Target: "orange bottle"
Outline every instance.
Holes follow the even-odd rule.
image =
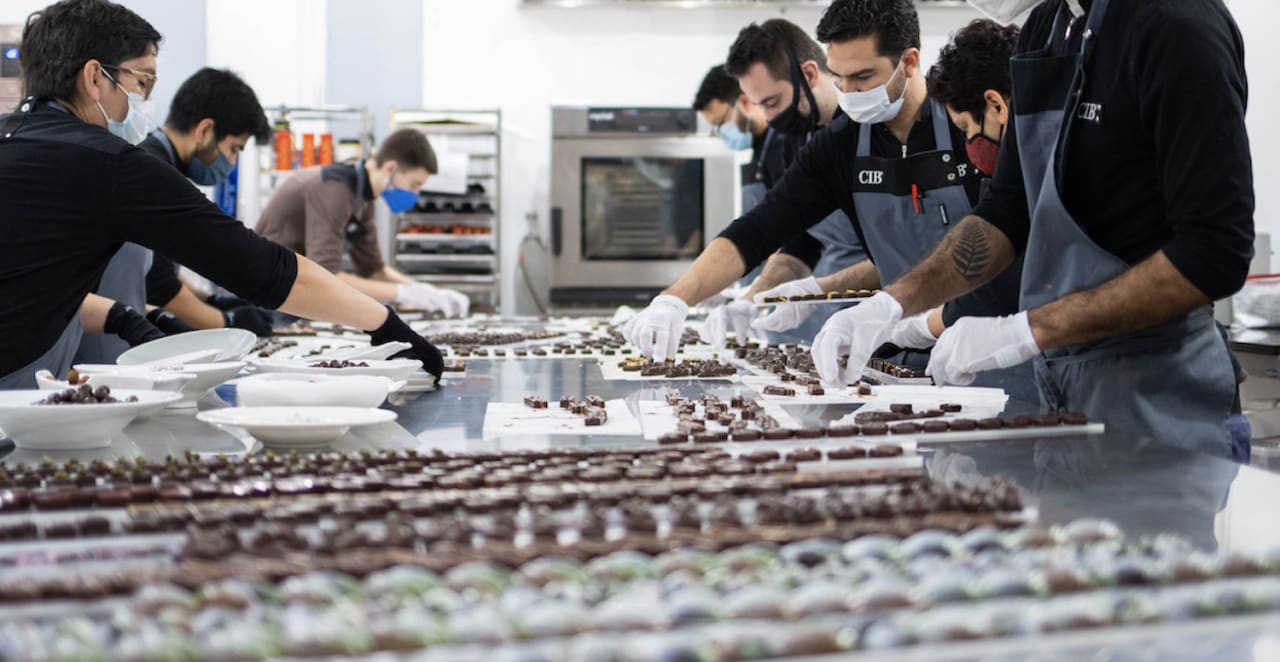
[[[288,129],[276,130],[275,138],[276,170],[286,171],[292,169],[293,163],[293,155],[292,134]]]
[[[333,136],[330,132],[321,135],[317,161],[321,165],[328,165],[334,163],[334,153]]]
[[[302,149],[300,159],[302,168],[310,167],[315,165],[316,148],[315,141],[315,134],[305,132],[302,136]]]

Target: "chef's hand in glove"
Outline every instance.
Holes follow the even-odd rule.
[[[770,313],[753,322],[753,328],[777,332],[787,331],[796,328],[815,311],[816,306],[808,305],[776,305]],[[823,290],[814,277],[810,277],[790,281],[768,290],[756,294],[754,298],[755,303],[763,303],[766,298],[784,296],[789,298],[803,294],[822,294]]]
[[[396,303],[425,309],[429,311],[441,311],[448,317],[463,317],[469,312],[470,301],[466,296],[458,292],[435,287],[427,283],[400,284],[397,289]]]
[[[205,300],[207,304],[224,311],[244,306],[251,305],[248,301],[228,292],[218,292],[209,295]]]
[[[194,331],[193,327],[163,308],[155,308],[146,314],[146,320],[167,335]]]
[[[412,329],[388,306],[388,317],[379,328],[369,332],[371,336],[371,344],[375,346],[397,341],[409,343],[412,347],[391,356],[390,358],[407,358],[422,361],[424,370],[433,375],[438,383],[443,371],[443,358],[440,350]]]
[[[246,305],[223,311],[224,327],[244,329],[252,332],[259,337],[270,337],[273,333],[274,314],[270,311],[250,305]]]
[[[642,355],[660,361],[670,357],[674,357],[680,345],[685,319],[688,313],[688,305],[680,298],[670,295],[659,295],[653,299],[650,305],[629,321],[623,328],[623,336],[638,348]]]
[[[889,339],[902,314],[901,305],[889,294],[881,292],[856,305],[832,315],[814,339],[811,350],[815,366],[821,379],[827,384],[843,386],[854,383],[860,378],[866,363],[876,349]],[[840,369],[839,358],[847,353],[849,357],[846,368]]]
[[[994,317],[966,317],[960,319],[940,336],[932,352],[926,372],[939,384],[967,385],[973,382],[978,372],[1016,366],[1040,353],[1029,324],[1027,312],[1023,311],[1012,316]]]
[[[129,306],[117,301],[109,309],[104,322],[104,333],[113,334],[125,341],[132,347],[154,340],[165,337],[166,334]]]
[[[888,342],[901,348],[908,349],[927,349],[933,346],[937,340],[930,330],[928,321],[931,311],[909,317],[898,322],[895,326]]]
[[[713,309],[709,314],[700,333],[701,339],[717,348],[724,348],[729,330],[734,333],[740,344],[745,345],[751,338],[763,342],[764,334],[752,328],[752,322],[758,310],[750,301],[736,300]]]

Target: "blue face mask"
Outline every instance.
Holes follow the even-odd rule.
[[[215,186],[226,180],[234,167],[230,161],[220,150],[213,164],[207,165],[203,163],[199,157],[192,158],[187,176],[198,185],[207,186]]]
[[[738,128],[733,122],[726,122],[719,127],[719,136],[724,144],[730,149],[734,151],[741,151],[751,148],[753,143],[753,136],[749,131]]]
[[[412,209],[417,202],[418,198],[418,192],[396,187],[393,185],[395,172],[394,170],[389,178],[387,188],[380,194],[392,213],[403,213]]]

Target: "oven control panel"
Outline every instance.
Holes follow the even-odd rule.
[[[696,112],[688,108],[672,107],[612,107],[558,107],[553,109],[553,134],[558,137],[599,137],[616,138],[639,137],[658,135],[669,136],[695,136],[709,132],[709,128]]]

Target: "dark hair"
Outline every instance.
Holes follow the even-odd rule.
[[[763,63],[773,78],[782,81],[791,80],[791,67],[786,46],[790,45],[800,63],[813,60],[823,72],[827,71],[825,55],[820,45],[816,42],[798,26],[784,19],[770,19],[761,24],[751,24],[741,30],[730,49],[724,68],[729,75],[737,78],[742,76],[756,63]]]
[[[908,48],[920,48],[920,32],[918,15],[911,0],[834,0],[825,11],[817,28],[817,39],[824,44],[841,43],[868,36],[875,36],[877,54],[896,59]]]
[[[238,76],[227,70],[220,70],[206,67],[201,69],[184,81],[176,92],[170,106],[166,124],[181,132],[190,132],[204,118],[213,118],[215,139],[219,141],[229,135],[251,134],[261,145],[270,142],[272,132],[264,112],[253,90]]]
[[[958,112],[968,112],[976,119],[980,119],[985,107],[984,92],[990,88],[1006,96],[1011,95],[1012,87],[1009,61],[1018,37],[1018,28],[1014,26],[1005,27],[987,19],[976,19],[954,34],[950,42],[941,49],[938,59],[928,72],[926,79],[930,96]]]
[[[389,161],[396,161],[399,167],[409,169],[421,167],[431,174],[438,174],[437,157],[426,136],[418,130],[411,128],[402,128],[391,133],[380,145],[375,155],[375,164],[381,165]]]
[[[708,70],[701,82],[692,106],[695,111],[701,111],[707,108],[713,100],[718,100],[734,106],[741,92],[737,80],[726,72],[723,65],[715,65]]]
[[[22,35],[20,57],[25,95],[43,98],[72,99],[76,90],[76,78],[88,60],[95,59],[108,66],[149,54],[152,48],[158,49],[162,36],[152,25],[132,11],[120,5],[104,0],[62,0],[28,16]]]

